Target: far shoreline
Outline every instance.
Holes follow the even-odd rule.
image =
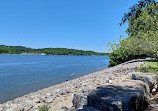
[[[1,55],[40,55],[53,56],[109,56],[107,55],[53,55],[41,54],[0,54]]]

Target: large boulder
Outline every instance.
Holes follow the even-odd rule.
[[[147,73],[135,72],[136,73],[132,73],[132,80],[140,80],[144,82],[149,86],[150,90],[151,97],[157,93],[158,91],[158,74]]]
[[[107,85],[99,87],[96,89],[92,90],[88,90],[85,94],[81,93],[76,94],[75,93],[73,101],[75,109],[80,109],[80,110],[86,106],[89,107],[91,107],[97,110],[104,111],[141,111],[148,107],[149,97],[150,93],[148,85],[141,81],[137,81],[129,80],[129,81],[118,83],[116,87],[116,85]]]

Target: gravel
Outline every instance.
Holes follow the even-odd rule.
[[[67,81],[63,83],[43,89],[15,99],[11,101],[9,101],[5,103],[0,105],[0,111],[16,111],[18,108],[18,111],[38,111],[38,107],[43,105],[46,104],[50,110],[61,111],[65,111],[66,108],[71,108],[73,104],[72,105],[72,101],[73,95],[79,91],[83,91],[87,89],[85,88],[89,88],[94,89],[99,86],[113,84],[117,84],[117,83],[125,80],[130,77],[132,72],[136,72],[136,71],[135,67],[139,67],[142,63],[143,65],[142,59],[129,61],[128,62],[103,70],[87,75],[81,77],[73,80]]]

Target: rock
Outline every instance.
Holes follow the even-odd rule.
[[[16,108],[5,109],[7,110],[1,110],[4,111],[24,111],[24,108],[18,107],[14,107]]]
[[[73,106],[77,109],[82,109],[84,105],[87,105],[87,96],[82,93],[78,93],[80,94],[74,94],[73,101],[72,100]]]
[[[56,89],[56,92],[60,92],[60,89]]]
[[[15,107],[13,111],[24,111],[24,108],[18,107],[16,107],[16,109]]]
[[[87,84],[82,84],[82,86],[87,86]]]
[[[47,96],[51,96],[53,94],[47,93],[46,94]]]
[[[50,103],[53,102],[54,98],[55,97],[49,97],[46,99],[46,103]]]
[[[64,111],[68,111],[70,109],[66,107],[62,107],[62,108]]]
[[[9,108],[11,109],[3,110],[6,111],[15,111],[14,108]]]
[[[70,107],[72,108],[65,109],[65,111],[76,111],[74,107]]]
[[[62,89],[59,94],[63,95],[67,95],[67,93],[65,89]]]
[[[66,89],[65,90],[66,94],[70,93],[70,91],[71,93],[70,88]]]
[[[30,108],[33,108],[34,103],[32,101],[28,101],[26,102],[21,104],[20,107],[25,109],[24,110],[24,111],[28,111],[32,109]]]
[[[136,73],[132,73],[132,80],[140,80],[144,82],[149,86],[150,90],[151,96],[156,94],[157,91],[158,93],[158,86],[157,88],[158,82],[158,74],[144,73],[138,72],[134,72]]]
[[[39,109],[33,109],[35,108],[31,109],[31,111],[39,111]]]
[[[149,89],[148,85],[141,81],[135,81],[131,80],[127,82],[122,82],[117,85],[119,86],[108,85],[100,87],[94,90],[89,90],[88,93],[84,94],[79,93],[74,95],[73,103],[75,103],[74,106],[74,107],[78,109],[82,109],[86,106],[91,107],[97,110],[106,111],[140,111],[144,110],[147,106],[149,101],[149,97],[150,93],[149,94]]]
[[[112,80],[107,81],[111,84],[112,82]]]
[[[33,104],[29,104],[31,105],[26,105],[28,106],[23,109],[26,111],[32,110],[30,109],[33,108]]]
[[[36,103],[40,103],[41,102],[40,98],[35,98],[33,101]]]

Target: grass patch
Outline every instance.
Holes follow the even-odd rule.
[[[140,72],[147,73],[154,73],[158,74],[158,60],[149,60],[151,61],[147,60],[149,61],[143,61],[146,63],[143,65],[141,65],[140,70]]]
[[[41,105],[43,106],[39,106],[39,111],[48,111],[48,106],[46,105]]]

